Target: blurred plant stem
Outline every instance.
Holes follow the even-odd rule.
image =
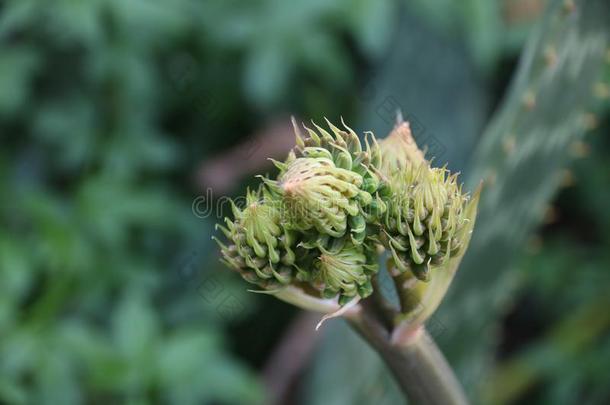
[[[418,326],[414,328],[403,328],[393,333],[384,326],[368,302],[364,302],[359,311],[352,315],[346,317],[352,326],[381,356],[392,373],[404,394],[413,404],[448,405],[469,404],[462,388],[451,368],[430,335],[426,331],[424,326]]]
[[[292,322],[265,365],[263,376],[267,389],[268,401],[269,405],[278,405],[290,403],[291,395],[294,395],[294,387],[307,367],[320,335],[314,330],[319,318],[318,314],[306,311],[302,311]]]
[[[492,375],[485,387],[483,392],[485,403],[494,404],[503,404],[516,402],[529,389],[541,382],[551,373],[556,366],[555,362],[544,361],[548,358],[560,359],[575,358],[581,355],[605,334],[610,324],[610,313],[607,309],[610,304],[610,297],[605,295],[590,303],[585,304],[556,325],[549,334],[528,349],[511,360],[499,366]]]

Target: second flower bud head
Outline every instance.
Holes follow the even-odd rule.
[[[432,168],[413,140],[407,123],[399,124],[390,136],[379,144],[372,134],[366,133],[364,146],[357,134],[344,123],[342,130],[327,121],[329,131],[315,124],[313,130],[304,126],[305,136],[295,123],[297,145],[284,162],[274,162],[280,171],[276,180],[263,177],[264,185],[258,192],[249,192],[245,208],[233,207],[234,219],[220,227],[228,242],[219,242],[225,263],[238,271],[248,281],[266,290],[276,290],[289,285],[296,286],[319,298],[336,298],[342,306],[356,297],[366,298],[373,292],[372,279],[378,271],[380,243],[388,249],[399,272],[411,271],[419,280],[427,281],[450,259],[464,253],[470,235],[464,235],[469,219],[468,214],[477,210],[466,210],[470,200],[457,183],[457,175],[451,175],[446,168]]]
[[[245,280],[266,289],[275,289],[292,283],[294,273],[296,234],[283,226],[280,205],[269,192],[262,188],[255,192],[248,192],[246,200],[246,206],[242,209],[232,203],[232,208],[234,220],[225,219],[226,226],[217,225],[228,240],[228,244],[218,241],[225,264],[239,272]]]
[[[396,266],[400,272],[411,271],[419,280],[426,281],[430,279],[433,268],[444,265],[450,258],[461,253],[464,243],[461,232],[469,220],[466,215],[466,207],[469,197],[463,194],[457,182],[457,175],[450,175],[445,168],[431,168],[425,163],[418,164],[408,164],[404,169],[394,172],[389,179],[389,187],[391,194],[387,201],[389,207],[384,219],[383,239],[390,250]]]

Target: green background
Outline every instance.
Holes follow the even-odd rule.
[[[358,130],[372,130],[381,138],[391,129],[393,110],[401,108],[424,146],[442,145],[438,162],[476,178],[476,150],[485,128],[504,97],[528,35],[541,19],[540,1],[256,0],[250,1],[146,0],[0,0],[0,404],[95,404],[100,403],[161,404],[267,404],[262,372],[298,311],[268,297],[247,293],[247,285],[220,265],[211,238],[218,215],[197,216],[192,203],[204,195],[208,204],[218,204],[220,197],[241,195],[255,173],[273,170],[261,158],[279,138],[268,136],[270,123],[284,122],[291,113],[306,120],[343,117]],[[463,322],[487,312],[490,320],[480,332],[489,344],[478,343],[441,315],[434,327],[469,393],[481,403],[600,404],[610,403],[610,299],[610,213],[609,118],[607,101],[595,107],[596,129],[569,150],[577,160],[562,162],[565,180],[535,232],[518,236],[524,244],[511,255],[511,274],[498,284],[508,295],[493,313],[474,290],[460,302],[476,306]],[[315,349],[291,386],[285,403],[316,404],[397,403],[396,388],[374,356],[340,321],[333,321],[320,335]],[[478,268],[473,257],[463,272],[493,278],[493,268]],[[482,370],[458,359],[481,356]],[[211,162],[224,162],[220,174],[210,169]],[[206,192],[211,183],[216,185],[212,199]],[[610,79],[610,60],[604,78]]]

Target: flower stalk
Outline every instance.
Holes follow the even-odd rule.
[[[349,322],[380,355],[394,376],[399,386],[405,395],[413,404],[432,405],[465,405],[469,403],[460,384],[446,360],[432,339],[423,326],[397,336],[392,337],[378,325],[372,323],[371,317],[362,316],[349,318]]]

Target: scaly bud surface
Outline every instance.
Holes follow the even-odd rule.
[[[256,192],[248,192],[245,207],[241,209],[232,203],[234,220],[226,219],[226,226],[218,226],[229,241],[228,245],[218,241],[225,264],[238,271],[246,281],[268,289],[277,288],[288,284],[293,280],[294,271],[296,235],[282,226],[280,206],[267,191],[261,189]]]
[[[409,164],[402,170],[398,170],[391,175],[389,187],[393,192],[387,202],[389,208],[384,219],[386,242],[392,253],[396,266],[401,272],[410,271],[419,279],[425,281],[429,280],[432,269],[447,262],[450,258],[459,254],[463,247],[463,241],[456,237],[469,220],[465,215],[465,207],[469,199],[467,195],[462,194],[461,188],[457,183],[457,175],[449,175],[445,168],[431,168],[425,162],[418,165]]]
[[[366,224],[383,213],[386,207],[382,200],[376,194],[380,186],[379,169],[381,165],[381,151],[373,135],[366,136],[365,148],[355,132],[343,123],[344,131],[327,121],[330,132],[315,124],[316,131],[304,126],[307,135],[303,136],[299,128],[294,124],[298,144],[285,163],[275,162],[280,171],[277,181],[265,180],[270,189],[280,196],[286,209],[285,226],[300,232],[309,232],[313,230],[322,235],[339,238],[349,234],[355,243],[363,243],[366,235]]]
[[[332,246],[327,249],[323,247],[316,249],[309,268],[299,271],[298,279],[309,282],[326,298],[331,298],[339,296],[339,304],[345,304],[357,296],[364,298],[368,297],[372,292],[371,276],[377,273],[378,267],[376,253],[364,245],[358,245],[346,239],[335,241]]]

